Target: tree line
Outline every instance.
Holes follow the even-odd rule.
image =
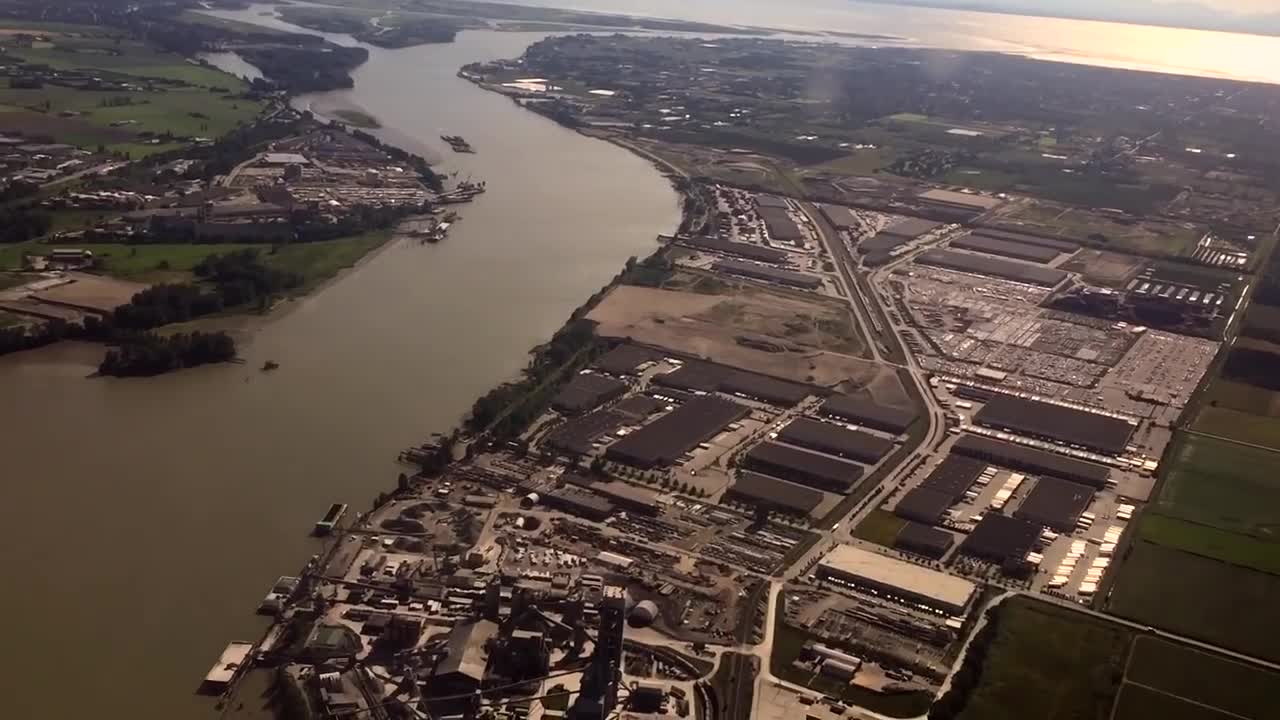
[[[117,346],[107,351],[98,368],[100,374],[114,376],[150,376],[178,369],[234,359],[236,352],[234,340],[224,332],[208,333],[180,333],[164,336],[151,332],[118,327],[110,317],[102,319],[88,315],[81,324],[54,319],[37,328],[18,327],[0,328],[0,355],[43,347],[62,340],[83,340],[112,344]]]

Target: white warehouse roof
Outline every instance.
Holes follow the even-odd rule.
[[[838,545],[819,564],[827,571],[865,581],[887,588],[895,588],[907,595],[935,601],[939,605],[952,608],[965,608],[976,591],[976,586],[967,580],[927,568],[847,545]]]

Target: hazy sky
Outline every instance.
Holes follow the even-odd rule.
[[[1275,0],[1193,0],[1191,4],[1197,4],[1216,9],[1241,13],[1259,13],[1280,12],[1280,3]],[[1154,0],[1158,4],[1177,4],[1186,0]]]

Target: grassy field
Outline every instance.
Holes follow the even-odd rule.
[[[1280,451],[1280,418],[1255,414],[1218,406],[1206,406],[1200,412],[1192,428],[1199,432],[1232,439],[1246,443],[1265,446]]]
[[[1124,684],[1110,720],[1235,720],[1234,716],[1182,700],[1169,694],[1133,684]]]
[[[1235,532],[1271,538],[1280,525],[1280,453],[1194,435],[1188,435],[1179,441],[1179,446],[1165,462],[1171,466],[1154,506],[1160,513]]]
[[[300,273],[304,278],[304,284],[295,292],[300,293],[308,292],[346,268],[355,265],[362,257],[386,243],[392,236],[391,230],[367,232],[361,235],[329,241],[289,245],[280,247],[277,252],[264,258],[269,266]]]
[[[1196,703],[1212,706],[1240,716],[1258,719],[1280,717],[1280,696],[1276,692],[1280,685],[1280,674],[1185,646],[1150,637],[1140,637],[1135,644],[1125,680],[1178,695]],[[1145,717],[1160,717],[1154,713]]]
[[[1144,540],[1168,547],[1242,566],[1280,575],[1280,539],[1264,539],[1232,532],[1155,513],[1147,513],[1142,517],[1139,533]]]
[[[191,270],[209,255],[222,254],[253,248],[258,249],[267,265],[299,273],[304,277],[304,285],[296,291],[300,294],[308,292],[346,268],[351,267],[365,255],[386,243],[393,235],[389,229],[336,240],[280,246],[273,252],[269,244],[94,244],[87,246],[103,262],[102,272],[116,277],[145,282],[178,282],[191,279]],[[50,246],[32,242],[18,245],[0,245],[0,268],[19,266],[22,252],[46,253]]]
[[[1280,660],[1280,616],[1273,611],[1280,599],[1280,577],[1165,547],[1138,539],[1124,558],[1107,609],[1120,616],[1269,660]]]
[[[1216,377],[1205,393],[1205,402],[1210,405],[1239,411],[1245,413],[1276,418],[1280,418],[1280,392],[1274,392],[1243,383]]]
[[[195,63],[175,54],[162,52],[142,42],[96,28],[84,27],[69,35],[50,30],[50,46],[8,49],[8,53],[30,64],[46,65],[56,69],[86,71],[105,80],[129,81],[138,89],[125,91],[93,91],[50,85],[35,89],[0,88],[0,132],[42,135],[92,150],[102,146],[111,151],[128,153],[133,159],[175,147],[174,143],[152,144],[139,137],[141,132],[189,137],[218,137],[261,113],[261,103],[230,97],[246,88],[244,82],[221,71]]]
[[[988,650],[978,683],[960,715],[961,720],[1081,720],[1107,717],[1120,682],[1133,633],[1124,627],[1030,599],[1014,598],[999,606],[997,634]]]
[[[906,525],[906,521],[889,512],[879,509],[875,509],[853,530],[853,535],[858,538],[881,545],[891,547],[901,529]]]

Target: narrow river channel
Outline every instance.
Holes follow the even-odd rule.
[[[247,364],[207,367],[144,380],[85,379],[102,354],[99,347],[66,345],[0,359],[0,383],[6,398],[0,453],[5,459],[0,560],[6,574],[0,609],[8,631],[0,657],[9,718],[188,718],[212,715],[212,702],[192,693],[227,641],[257,638],[266,625],[252,611],[279,574],[294,573],[319,546],[306,534],[330,501],[348,501],[359,510],[396,481],[396,451],[454,425],[478,395],[520,370],[531,347],[550,336],[576,306],[611,278],[629,257],[655,250],[655,237],[678,224],[677,196],[652,165],[616,147],[578,135],[454,76],[467,62],[519,55],[538,35],[467,31],[455,43],[391,51],[374,48],[351,90],[299,99],[318,110],[357,107],[381,120],[383,137],[488,184],[489,192],[465,210],[446,242],[433,246],[408,242],[392,245],[320,292],[252,325],[241,346]],[[463,133],[479,153],[454,156],[438,138],[441,133]],[[259,6],[223,16],[268,23]],[[269,375],[256,370],[269,358],[282,367]]]

